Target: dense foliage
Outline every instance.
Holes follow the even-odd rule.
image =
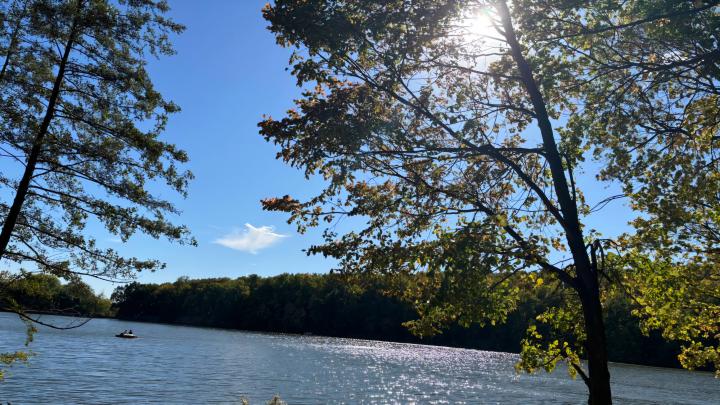
[[[160,139],[169,115],[179,109],[155,90],[145,67],[147,56],[173,54],[167,35],[184,28],[163,17],[169,6],[162,1],[42,0],[6,2],[0,10],[0,49],[3,66],[0,77],[0,135],[1,157],[6,160],[0,183],[3,197],[0,208],[3,225],[0,235],[0,258],[35,265],[44,271],[63,276],[72,272],[106,279],[129,278],[137,271],[156,269],[162,265],[156,261],[122,257],[116,251],[102,247],[86,230],[88,223],[100,224],[124,241],[137,232],[182,242],[192,242],[185,227],[171,223],[167,215],[177,213],[172,203],[160,197],[161,184],[184,196],[191,175],[178,166],[187,161],[187,153]]]
[[[421,319],[409,326],[419,335],[435,333],[453,323],[498,323],[525,297],[515,279],[542,272],[536,280],[560,281],[561,296],[527,329],[519,368],[530,372],[564,362],[587,383],[591,405],[612,403],[605,318],[610,299],[619,293],[632,294],[648,327],[661,328],[666,336],[686,340],[687,367],[717,360],[718,297],[704,293],[717,290],[718,192],[720,128],[720,18],[718,1],[636,0],[625,1],[385,0],[276,0],[263,11],[279,45],[295,50],[290,60],[291,70],[304,92],[283,118],[266,117],[258,126],[265,139],[279,146],[278,158],[310,175],[323,176],[326,189],[303,202],[288,195],[264,200],[265,209],[287,212],[300,231],[326,223],[325,242],[308,250],[338,259],[340,271],[349,274],[414,274],[415,284],[403,292],[413,296]],[[596,230],[588,227],[591,216],[617,198],[627,199],[637,215],[627,235],[611,240],[604,236],[612,216]],[[343,215],[367,220],[365,228],[343,233],[331,224]],[[695,280],[706,280],[702,288],[682,288],[666,295],[678,280],[673,267]],[[641,259],[667,261],[666,267],[633,267]],[[677,304],[678,311],[666,310],[666,298]],[[606,260],[611,249],[625,259]]]
[[[402,324],[418,318],[412,304],[385,293],[390,287],[387,282],[376,280],[358,285],[339,275],[285,274],[264,278],[253,275],[234,279],[227,278],[194,280],[182,278],[173,283],[153,284],[132,283],[118,288],[112,296],[113,305],[120,319],[206,326],[258,331],[292,333],[309,333],[321,335],[431,344],[509,352],[520,352],[520,336],[524,335],[527,325],[554,300],[556,285],[543,285],[525,291],[521,306],[509,315],[506,322],[484,327],[474,324],[466,328],[455,324],[443,334],[424,338],[411,334]],[[668,343],[655,332],[645,337],[638,326],[637,320],[629,315],[631,303],[618,296],[610,302],[607,308],[609,351],[611,361],[671,367],[678,366],[679,345]]]
[[[0,300],[4,302],[6,307],[19,307],[30,313],[36,312],[70,316],[103,317],[112,316],[110,298],[95,294],[91,287],[82,281],[77,279],[64,283],[56,276],[45,274],[26,274],[21,276],[5,274],[0,277]]]

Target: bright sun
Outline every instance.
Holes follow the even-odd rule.
[[[498,33],[495,29],[492,18],[487,10],[482,9],[474,12],[469,17],[464,20],[464,25],[467,31],[467,35],[472,41],[483,40],[487,41],[497,37]]]

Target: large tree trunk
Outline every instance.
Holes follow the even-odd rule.
[[[5,255],[24,203],[42,150],[43,142],[55,112],[57,102],[59,98],[69,56],[73,45],[78,34],[78,26],[80,11],[82,4],[82,0],[78,0],[78,4],[77,13],[72,24],[59,66],[57,75],[54,82],[52,91],[48,101],[46,112],[40,127],[33,141],[33,145],[27,160],[23,174],[16,190],[14,199],[3,224],[0,234],[0,260]]]
[[[603,405],[612,403],[605,328],[602,309],[600,300],[597,276],[595,272],[587,271],[579,289],[587,338],[585,345],[586,347],[589,376],[588,383],[589,395],[588,404],[593,405]]]
[[[502,22],[505,37],[525,88],[532,103],[543,142],[543,149],[552,174],[553,185],[562,214],[560,224],[564,229],[568,246],[573,258],[577,276],[571,286],[576,290],[581,301],[587,338],[586,345],[589,372],[586,381],[589,391],[588,403],[594,405],[612,404],[610,381],[608,366],[605,331],[596,270],[591,261],[586,248],[575,199],[571,197],[570,185],[565,176],[565,170],[554,135],[553,129],[543,96],[536,82],[531,68],[523,54],[523,49],[516,36],[508,7],[505,1],[498,1],[497,6]]]

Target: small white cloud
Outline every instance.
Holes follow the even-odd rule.
[[[274,227],[266,226],[255,227],[246,222],[244,230],[237,230],[214,241],[214,243],[236,250],[257,254],[259,250],[266,248],[278,242],[283,238],[288,236],[280,234],[274,232]]]

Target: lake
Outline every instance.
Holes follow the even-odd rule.
[[[108,319],[95,319],[80,328],[62,331],[41,327],[30,349],[36,354],[27,365],[13,366],[5,382],[0,383],[0,401],[16,404],[51,403],[117,404],[122,403],[238,403],[243,395],[253,404],[263,404],[276,393],[290,404],[363,403],[402,404],[557,403],[586,404],[585,387],[580,380],[571,380],[563,368],[551,374],[516,375],[513,366],[517,359],[516,354],[351,339],[259,333],[120,321]],[[720,397],[720,382],[709,373],[616,364],[611,367],[615,400],[620,404],[717,404]],[[14,314],[0,313],[0,353],[23,348],[25,329]],[[63,325],[76,320],[72,318],[44,316],[43,320]],[[114,334],[130,328],[141,338],[119,339]]]

